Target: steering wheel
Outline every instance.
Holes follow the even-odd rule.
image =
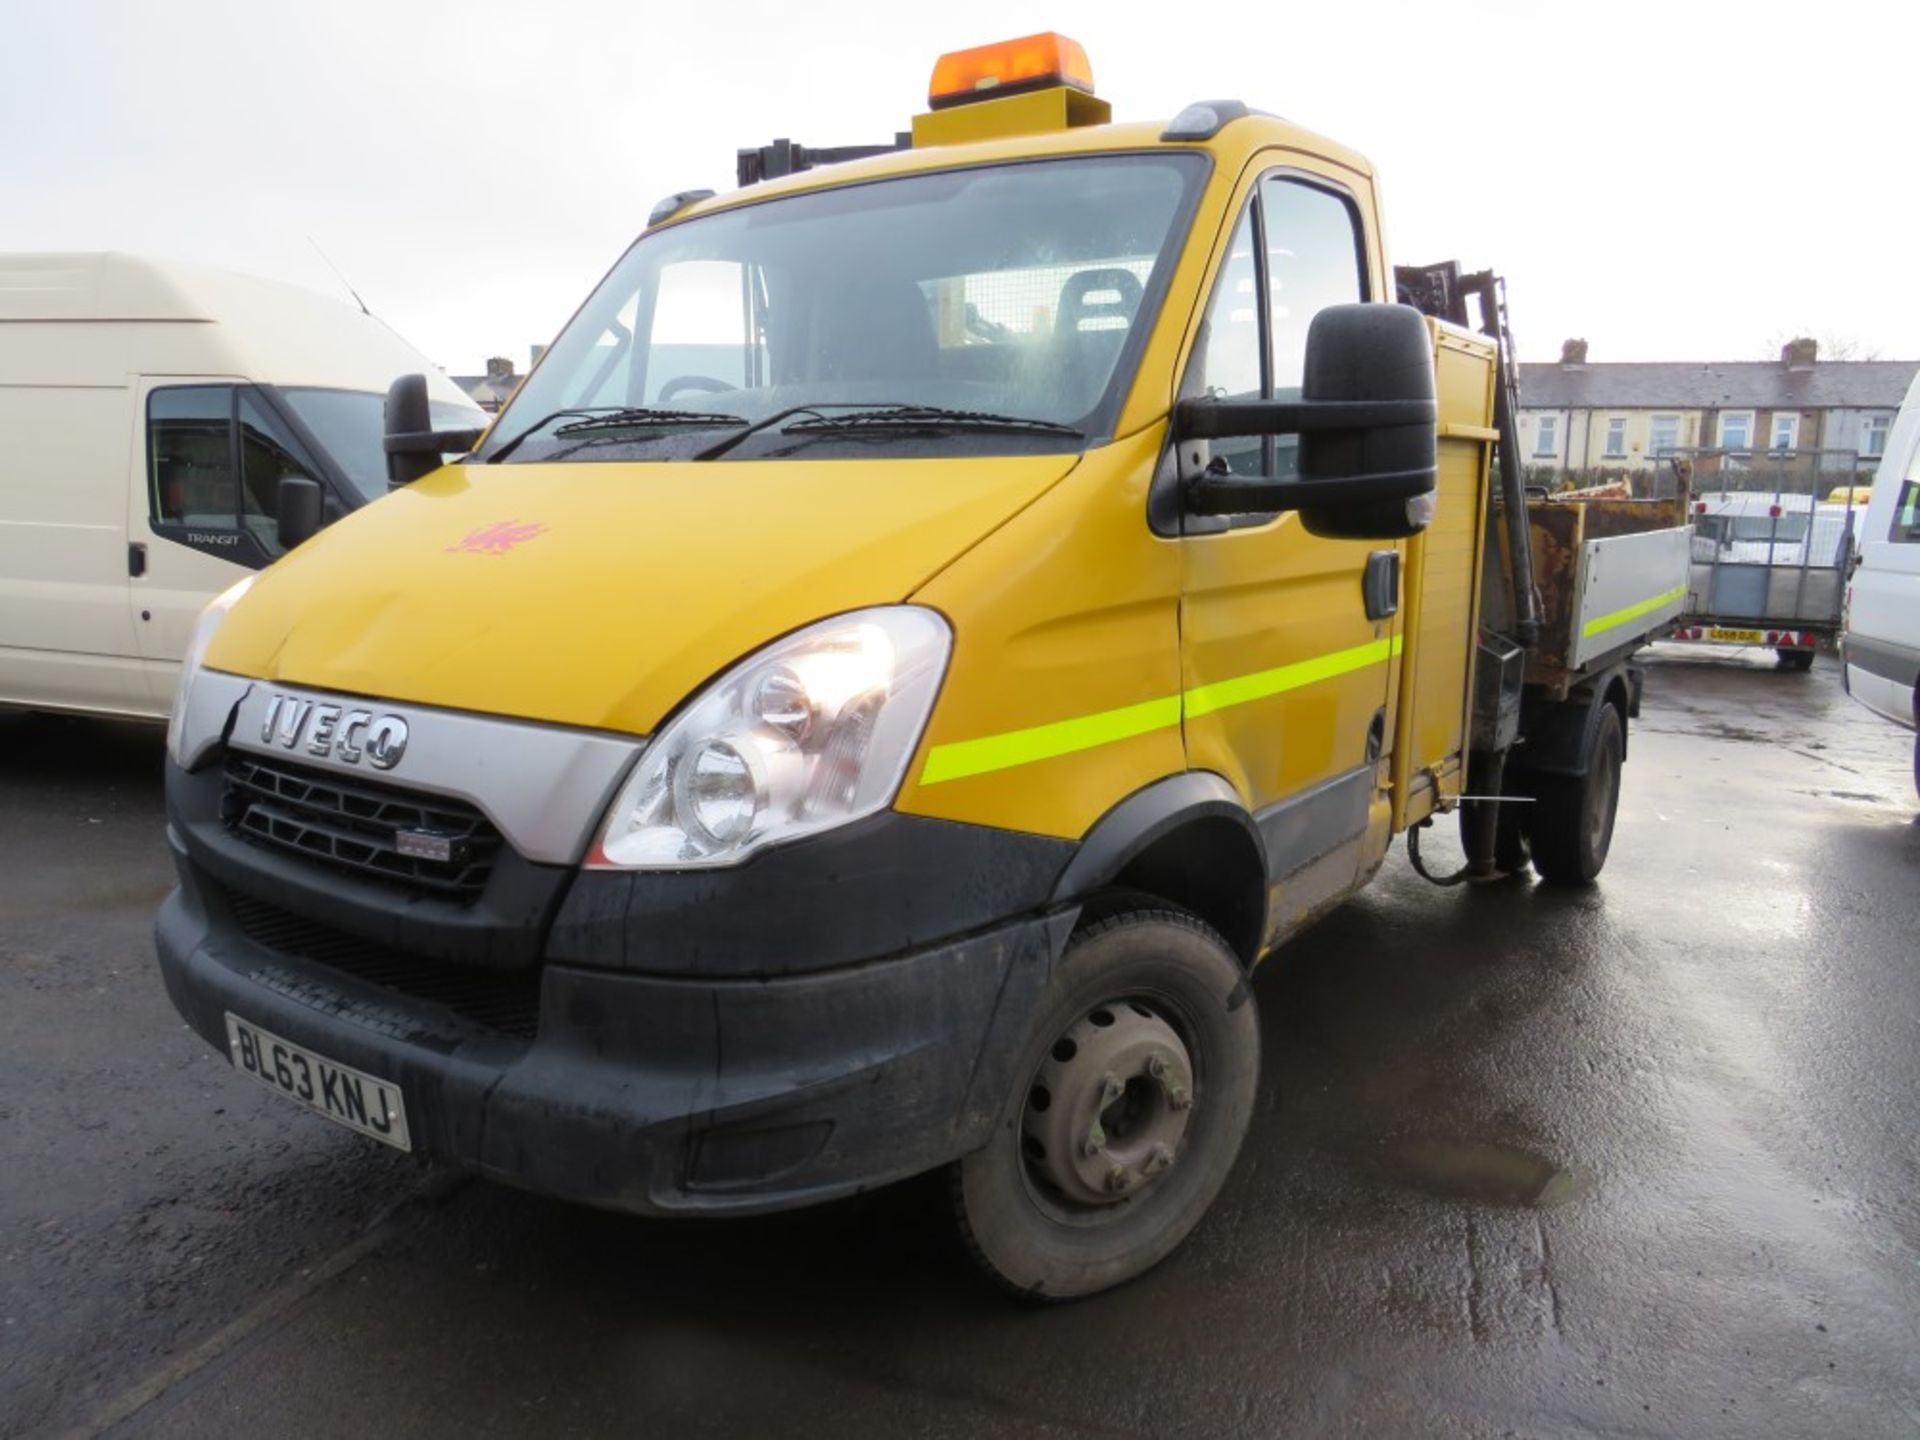
[[[715,378],[699,375],[685,375],[674,378],[663,385],[658,397],[661,402],[669,401],[687,390],[716,393],[737,390],[738,386]]]

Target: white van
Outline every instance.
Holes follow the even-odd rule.
[[[1908,393],[1888,441],[1859,532],[1859,563],[1850,587],[1847,626],[1843,641],[1844,682],[1849,693],[1870,709],[1920,732],[1920,377]],[[1916,733],[1915,788],[1920,791],[1920,736]]]
[[[349,306],[297,288],[237,275],[116,254],[0,255],[0,706],[165,718],[193,623],[206,601],[278,553],[275,519],[278,481],[296,474],[320,483],[326,516],[342,514],[386,492],[382,412],[386,387],[399,374],[428,372],[436,428],[478,428],[488,417],[383,323]]]

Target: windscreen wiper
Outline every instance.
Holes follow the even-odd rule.
[[[912,404],[900,404],[859,410],[844,414],[821,414],[797,420],[783,427],[783,433],[802,434],[841,432],[871,432],[904,429],[941,430],[964,429],[1009,433],[1049,433],[1084,438],[1084,432],[1072,426],[1044,419]]]
[[[645,407],[587,407],[557,410],[542,417],[492,453],[486,463],[498,463],[527,439],[555,421],[573,417],[581,417],[555,431],[556,436],[610,429],[680,426],[744,426],[747,422],[738,415]]]
[[[1073,427],[1046,420],[899,402],[821,402],[791,406],[769,415],[690,457],[695,460],[715,460],[753,435],[779,425],[784,433],[806,435],[898,433],[904,431],[933,431],[962,428],[1002,433],[1048,433],[1084,438],[1083,432]]]

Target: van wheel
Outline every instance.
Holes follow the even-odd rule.
[[[1546,881],[1581,886],[1592,883],[1606,863],[1617,812],[1625,737],[1617,709],[1609,703],[1604,706],[1587,756],[1586,773],[1580,776],[1539,776],[1535,783],[1536,799],[1528,825],[1534,867]]]
[[[1058,1301],[1092,1294],[1133,1278],[1162,1260],[1186,1238],[1223,1186],[1247,1130],[1259,1076],[1259,1038],[1256,1008],[1241,961],[1214,930],[1183,912],[1136,908],[1101,920],[1072,937],[1040,1007],[1041,1018],[1014,1073],[1019,1080],[987,1145],[952,1166],[953,1195],[962,1242],[991,1279],[1024,1299]]]
[[[1791,672],[1809,672],[1814,664],[1815,651],[1807,649],[1798,649],[1776,648],[1778,667]]]

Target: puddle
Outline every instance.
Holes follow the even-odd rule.
[[[1418,1189],[1441,1196],[1486,1204],[1549,1209],[1579,1197],[1590,1188],[1589,1178],[1576,1167],[1563,1167],[1518,1147],[1475,1141],[1417,1139],[1399,1143],[1387,1151],[1386,1161],[1396,1177]]]

